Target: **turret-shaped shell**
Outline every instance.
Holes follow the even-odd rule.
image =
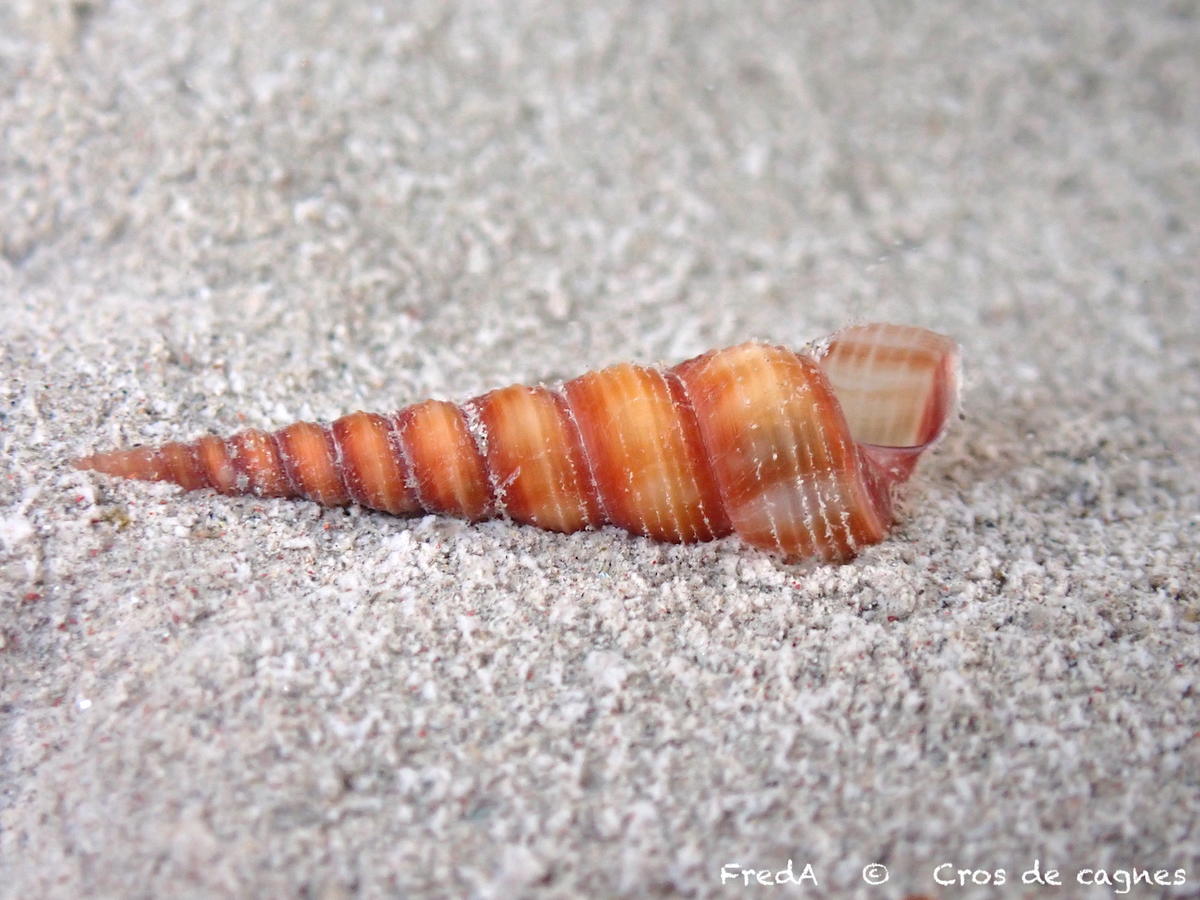
[[[921,452],[939,437],[954,407],[957,391],[957,348],[951,340],[921,328],[879,324],[850,327],[833,336],[823,353],[809,355],[754,342],[708,353],[668,369],[622,364],[576,377],[557,390],[513,385],[458,405],[430,399],[389,415],[355,412],[328,425],[300,422],[271,433],[251,429],[225,439],[209,436],[190,443],[103,453],[76,460],[76,466],[109,474],[264,497],[304,497],[329,506],[355,503],[396,514],[441,513],[479,520],[498,515],[553,531],[568,532],[609,524],[661,541],[704,542],[734,532],[748,544],[794,559],[809,557],[841,562],[884,537],[891,522],[891,489],[909,476]]]

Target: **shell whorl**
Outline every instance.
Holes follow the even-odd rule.
[[[300,421],[274,432],[251,429],[228,437],[97,454],[74,461],[76,466],[108,474],[263,497],[303,497],[331,507],[352,503],[400,515],[428,512],[456,515],[475,521],[498,515],[562,533],[608,524],[662,541],[707,541],[735,532],[749,544],[796,559],[848,560],[863,546],[882,540],[891,522],[891,488],[908,477],[921,452],[942,434],[957,395],[957,347],[942,335],[910,326],[864,324],[835,334],[822,354],[812,356],[754,342],[704,354],[668,369],[622,364],[577,377],[557,389],[512,385],[459,404],[429,399],[389,415],[355,412],[326,425]]]

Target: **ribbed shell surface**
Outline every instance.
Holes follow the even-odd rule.
[[[580,376],[555,389],[513,385],[460,404],[429,399],[389,415],[355,412],[328,425],[298,422],[273,433],[251,429],[224,439],[208,436],[191,443],[99,454],[76,461],[78,466],[106,473],[265,497],[301,496],[329,506],[355,503],[397,514],[436,512],[478,520],[497,515],[562,533],[609,524],[665,542],[707,541],[734,532],[749,544],[794,559],[846,560],[885,535],[891,521],[890,488],[908,476],[918,456],[941,432],[952,410],[957,390],[957,349],[949,339],[917,327],[867,324],[834,335],[823,354],[807,355],[755,342],[711,352],[669,369],[622,364]]]

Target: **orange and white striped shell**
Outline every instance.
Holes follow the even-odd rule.
[[[843,329],[812,355],[758,342],[710,352],[670,368],[622,364],[579,376],[557,389],[512,385],[459,404],[429,399],[388,415],[354,412],[328,425],[298,422],[273,433],[252,429],[231,436],[97,454],[74,461],[77,467],[109,474],[263,497],[302,497],[330,506],[354,503],[395,514],[444,513],[475,521],[497,516],[564,533],[610,524],[654,539],[676,542],[706,541],[735,533],[748,544],[794,560],[809,557],[842,562],[884,537],[892,521],[892,488],[907,478],[921,453],[941,435],[957,397],[958,347],[944,336],[916,327],[872,323]]]

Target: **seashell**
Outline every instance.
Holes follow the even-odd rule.
[[[298,422],[271,433],[253,429],[230,436],[95,454],[75,461],[76,467],[108,474],[262,497],[303,497],[331,507],[353,503],[394,514],[441,513],[476,521],[496,516],[564,533],[611,524],[638,535],[669,542],[707,541],[735,533],[748,544],[786,557],[844,561],[885,536],[892,522],[892,489],[908,478],[922,452],[941,436],[957,399],[958,351],[951,339],[921,328],[884,324],[847,327],[807,354],[756,342],[713,351],[666,369],[625,363],[579,376],[556,389],[512,385],[459,404],[429,399],[388,415],[354,412],[328,425]]]

